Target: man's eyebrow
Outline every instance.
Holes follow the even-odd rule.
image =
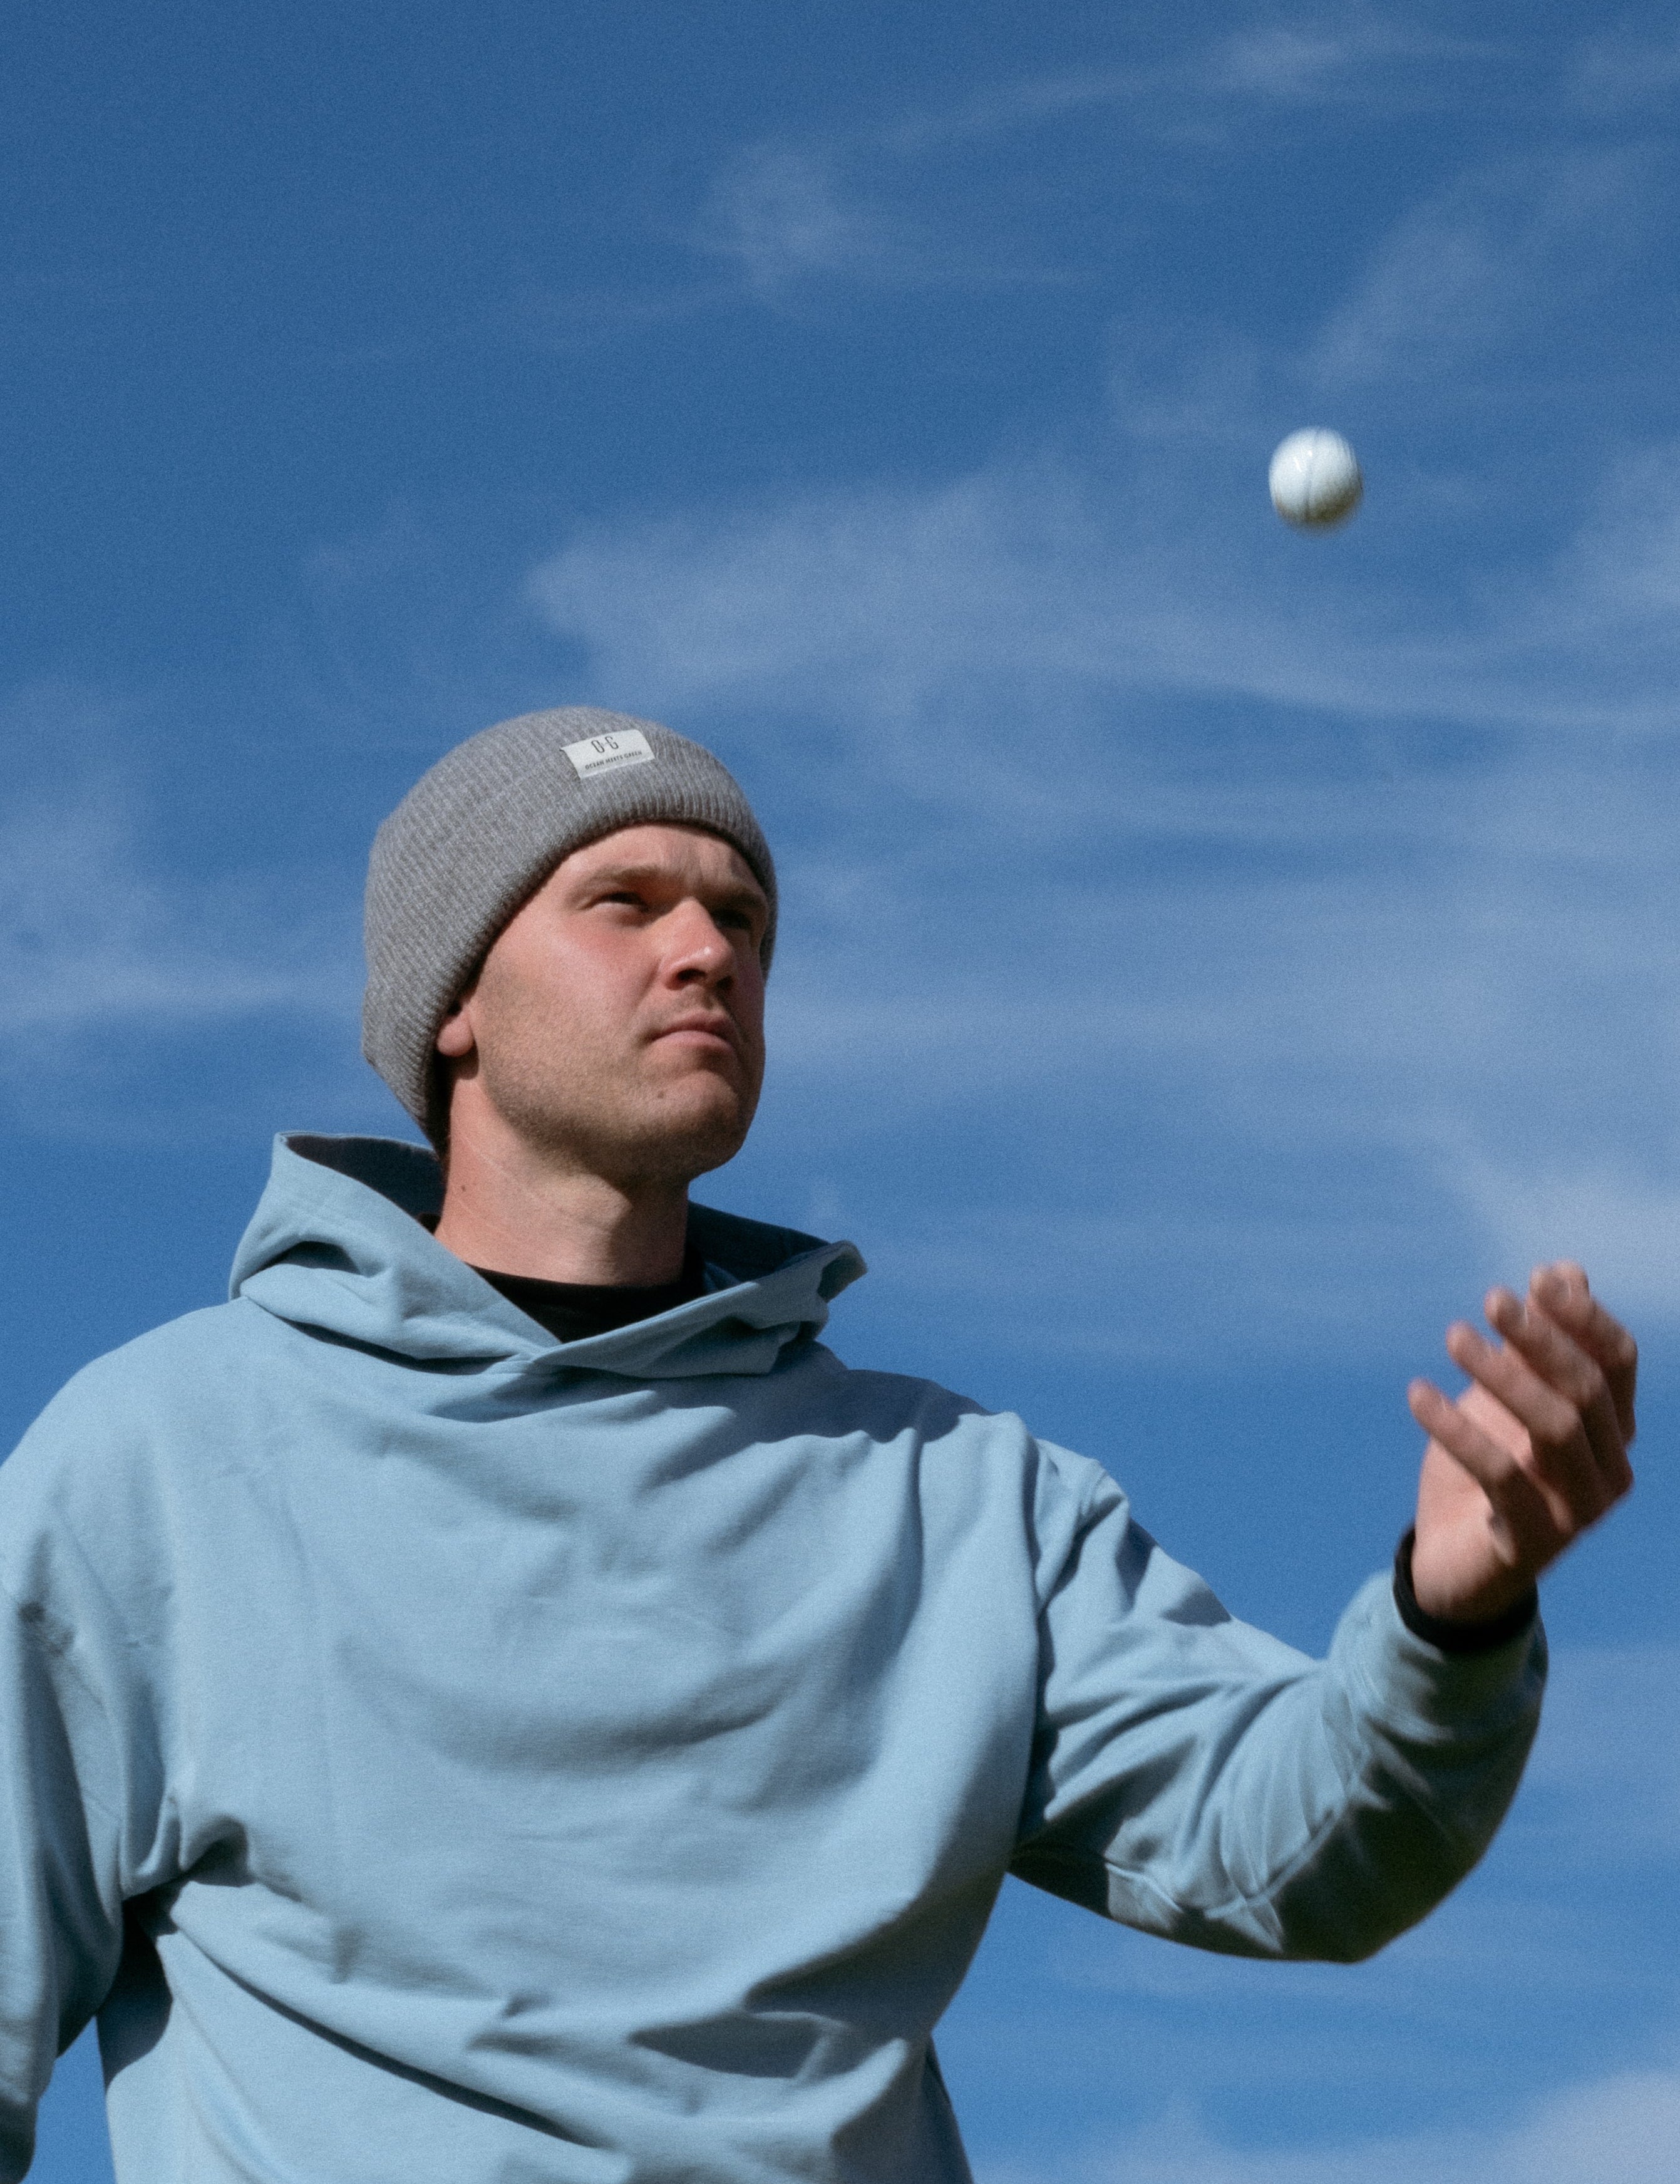
[[[629,862],[603,866],[575,876],[575,884],[584,890],[639,883],[674,884],[686,889],[689,883],[685,877],[660,864]],[[732,875],[715,889],[704,882],[698,883],[697,891],[732,901],[766,904],[768,899],[758,882],[753,878]]]

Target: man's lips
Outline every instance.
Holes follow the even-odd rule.
[[[694,1038],[707,1044],[723,1046],[732,1053],[738,1050],[739,1034],[732,1020],[726,1016],[696,1016],[679,1019],[662,1028],[654,1034],[653,1044],[673,1038]]]

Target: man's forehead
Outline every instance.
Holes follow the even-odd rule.
[[[762,895],[762,888],[741,850],[722,836],[687,822],[659,822],[625,826],[573,851],[556,867],[555,878],[597,878],[604,873],[704,872],[718,879],[726,877]]]

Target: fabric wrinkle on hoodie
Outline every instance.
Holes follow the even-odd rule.
[[[1239,1622],[1142,1530],[1107,1472],[926,1381],[847,1368],[821,1341],[831,1301],[865,1270],[854,1247],[694,1208],[707,1290],[656,1318],[562,1344],[429,1235],[440,1179],[430,1153],[395,1141],[296,1137],[277,1142],[272,1178],[236,1254],[230,1301],[155,1330],[76,1375],[0,1471],[0,2184],[22,2177],[53,2055],[97,2014],[120,2184],[959,2184],[970,2175],[932,2043],[1008,1871],[1147,1931],[1238,1954],[1360,1958],[1421,1917],[1479,1857],[1514,1791],[1538,1716],[1545,1646],[1538,1625],[1496,1652],[1449,1658],[1404,1627],[1385,1577],[1358,1593],[1321,1663]]]

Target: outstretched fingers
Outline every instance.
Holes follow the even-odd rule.
[[[1482,1490],[1486,1501],[1488,1527],[1499,1559],[1510,1568],[1537,1572],[1560,1552],[1568,1535],[1560,1535],[1557,1508],[1521,1462],[1518,1434],[1493,1435],[1473,1416],[1464,1397],[1455,1401],[1426,1379],[1412,1380],[1407,1390],[1408,1405],[1417,1424]],[[1420,1500],[1419,1536],[1421,1546],[1425,1502]]]
[[[1428,1382],[1415,1382],[1409,1396],[1413,1414],[1445,1451],[1482,1487],[1492,1508],[1500,1552],[1537,1572],[1627,1493],[1633,1478],[1626,1448],[1631,1428],[1637,1353],[1625,1330],[1593,1298],[1579,1267],[1563,1262],[1536,1271],[1527,1301],[1504,1287],[1489,1291],[1484,1308],[1497,1342],[1462,1322],[1449,1329],[1446,1348],[1475,1386],[1455,1404]]]
[[[1632,1334],[1592,1295],[1584,1270],[1575,1262],[1563,1261],[1534,1269],[1529,1285],[1530,1301],[1594,1359],[1604,1373],[1616,1410],[1624,1448],[1633,1441],[1636,1434],[1635,1396],[1638,1352]]]
[[[1627,1492],[1633,1479],[1627,1453],[1633,1430],[1637,1352],[1626,1330],[1594,1300],[1579,1266],[1562,1261],[1534,1271],[1526,1301],[1503,1287],[1490,1291],[1484,1305],[1493,1338],[1461,1322],[1448,1330],[1446,1349],[1472,1384],[1454,1401],[1427,1380],[1414,1381],[1408,1393],[1411,1412],[1432,1439],[1421,1477],[1413,1571],[1420,1606],[1450,1619],[1481,1620],[1513,1602],[1512,1585],[1532,1580]]]
[[[1489,1323],[1505,1340],[1497,1345],[1462,1323],[1448,1331],[1447,1347],[1455,1362],[1503,1407],[1525,1431],[1517,1440],[1517,1457],[1547,1502],[1564,1540],[1595,1522],[1632,1480],[1622,1437],[1605,1376],[1598,1362],[1544,1314],[1521,1301],[1507,1289],[1489,1293],[1485,1307]]]

